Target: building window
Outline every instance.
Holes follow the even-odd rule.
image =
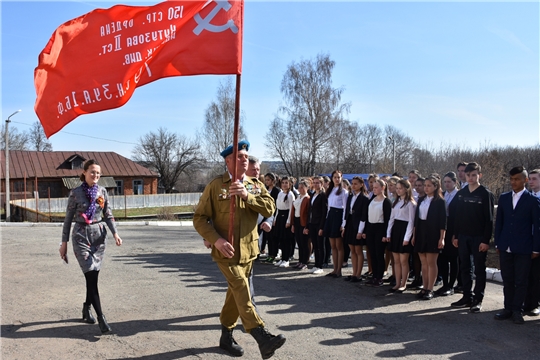
[[[75,158],[71,163],[72,167],[72,169],[82,169],[83,167],[83,160],[79,158]]]
[[[123,195],[124,193],[124,189],[123,180],[116,180],[116,184],[115,195]]]
[[[133,194],[136,195],[143,195],[143,180],[133,180]]]

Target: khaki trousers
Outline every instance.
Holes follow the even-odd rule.
[[[252,268],[252,262],[245,264],[232,265],[230,264],[217,262],[218,267],[225,277],[227,281],[228,285],[225,302],[220,315],[220,321],[222,325],[229,329],[234,329],[240,316],[244,329],[249,333],[251,329],[264,325],[263,321],[259,316],[252,302],[250,289],[249,278]]]

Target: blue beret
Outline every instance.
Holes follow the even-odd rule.
[[[249,147],[250,145],[249,141],[245,140],[240,140],[238,144],[238,150],[244,150],[249,151]],[[227,148],[223,150],[220,154],[223,158],[225,158],[229,155],[233,153],[233,146],[232,144],[227,147]]]

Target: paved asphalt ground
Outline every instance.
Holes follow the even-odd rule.
[[[220,333],[219,314],[226,290],[226,284],[198,235],[191,226],[160,227],[119,225],[119,231],[125,245],[117,247],[110,240],[104,265],[100,275],[100,290],[104,312],[113,330],[111,335],[100,335],[97,325],[88,325],[79,321],[85,295],[84,278],[69,246],[70,265],[63,265],[58,254],[61,227],[1,227],[1,311],[1,359],[128,359],[151,360],[188,359],[229,359],[217,346]],[[258,309],[271,332],[284,334],[288,342],[275,354],[274,359],[363,359],[400,357],[411,359],[538,359],[538,345],[540,337],[540,318],[527,318],[524,325],[516,325],[509,321],[498,322],[492,318],[502,305],[502,285],[488,282],[483,312],[473,315],[464,310],[450,308],[450,303],[459,299],[459,295],[427,301],[417,300],[412,292],[388,294],[388,286],[375,289],[292,269],[278,269],[273,266],[256,263],[254,279]],[[235,338],[245,349],[244,359],[261,359],[255,341],[238,326]]]

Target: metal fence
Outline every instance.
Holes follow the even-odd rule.
[[[174,194],[138,195],[125,195],[109,196],[109,204],[113,210],[118,210],[138,208],[153,207],[186,206],[197,204],[202,193],[178,193]],[[38,208],[38,212],[49,213],[62,213],[66,211],[68,198],[43,198],[37,200]],[[12,205],[33,210],[36,210],[36,199],[32,198],[31,199],[11,200]]]

